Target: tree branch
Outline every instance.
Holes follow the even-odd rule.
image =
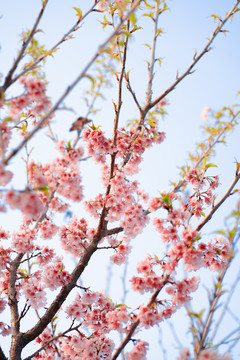
[[[225,194],[222,198],[211,211],[207,217],[196,227],[195,231],[200,231],[202,228],[208,221],[217,210],[231,194],[232,191],[235,186],[240,178],[240,171],[239,173],[237,172],[235,177],[234,180]],[[126,336],[118,348],[115,352],[111,360],[116,360],[118,356],[125,347],[127,344],[131,339],[137,327],[139,326],[140,322],[139,318],[137,318],[132,324]],[[168,282],[170,275],[171,274],[165,274],[162,279],[162,284],[160,288],[155,290],[155,291],[149,301],[147,306],[152,306],[156,300],[159,294],[162,289]],[[179,257],[176,261],[180,261]]]
[[[159,96],[154,100],[147,104],[145,106],[143,110],[145,114],[161,100],[165,97],[172,91],[173,91],[178,84],[188,75],[192,73],[192,70],[194,67],[205,54],[206,53],[211,50],[211,47],[210,47],[217,35],[221,32],[223,27],[226,23],[233,15],[237,7],[240,2],[240,0],[237,0],[235,4],[228,14],[227,13],[224,19],[225,20],[220,21],[220,23],[215,30],[206,45],[203,49],[198,56],[195,57],[193,61],[190,65],[182,75],[177,77],[173,84]]]
[[[30,33],[28,37],[24,42],[16,60],[14,62],[5,79],[5,81],[2,87],[2,90],[5,92],[8,87],[16,80],[14,80],[13,82],[12,77],[19,63],[22,59],[24,54],[27,47],[34,35],[38,25],[43,15],[45,9],[48,2],[48,0],[45,0],[43,3],[42,7]]]
[[[95,3],[82,17],[78,19],[76,23],[73,25],[71,29],[66,32],[62,37],[49,51],[49,53],[53,52],[60,45],[65,41],[66,41],[72,32],[76,31],[79,25],[93,10],[96,5]],[[28,72],[34,69],[40,62],[46,58],[46,55],[42,55],[30,66],[26,68],[25,68],[17,75],[12,79],[10,84],[8,85],[11,85],[15,82],[22,76],[23,76]]]
[[[87,72],[91,66],[101,54],[106,46],[118,33],[122,25],[136,9],[142,0],[137,0],[129,11],[121,20],[119,24],[109,37],[99,46],[97,51],[92,58],[77,77],[67,88],[59,99],[52,108],[40,121],[35,127],[24,139],[4,160],[4,164],[7,165],[8,163],[22,148],[45,123],[53,113],[57,110],[59,106],[62,102],[79,82],[81,80],[85,77]]]
[[[240,178],[240,171],[237,171],[233,181],[226,193],[224,195],[219,201],[211,210],[209,213],[201,222],[195,229],[195,231],[199,232],[207,222],[211,219],[213,215],[217,210],[225,201],[230,195],[231,195],[232,191],[239,180]]]
[[[153,70],[154,71],[155,58],[155,54],[157,39],[157,35],[158,19],[161,12],[159,12],[159,8],[160,4],[159,2],[156,2],[155,9],[155,19],[153,19],[154,23],[153,40],[151,51],[151,60],[148,69],[149,74],[148,79],[147,91],[146,96],[146,106],[151,102],[152,92],[152,84],[154,76]]]
[[[84,337],[86,336],[77,329],[82,325],[80,324],[74,327],[70,326],[70,328],[56,336],[53,337],[40,348],[37,350],[32,354],[24,359],[25,360],[30,360],[37,355],[49,345],[54,341],[64,336],[68,333],[72,331],[77,330],[79,335],[80,333],[82,337]]]
[[[0,360],[7,360],[7,358],[3,352],[2,348],[0,346]]]

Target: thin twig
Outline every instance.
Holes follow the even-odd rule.
[[[59,106],[68,95],[79,82],[81,80],[86,76],[87,72],[92,65],[96,60],[102,53],[107,45],[118,33],[122,25],[136,9],[142,0],[137,0],[133,6],[123,18],[121,19],[119,24],[109,37],[99,46],[97,51],[88,63],[74,81],[67,88],[59,99],[51,109],[39,122],[35,127],[24,139],[5,159],[4,164],[7,165],[8,163],[22,148],[45,123],[53,113],[57,110]]]
[[[239,283],[240,279],[240,269],[239,272],[232,286],[226,301],[223,307],[220,316],[219,314],[219,318],[214,327],[214,329],[212,332],[212,334],[210,340],[211,344],[213,342],[214,338],[216,335],[218,328],[219,330],[220,325],[223,320],[224,316],[226,315],[227,309],[234,292],[236,288]]]
[[[56,336],[53,337],[46,343],[40,348],[37,350],[32,354],[23,360],[30,360],[37,355],[49,345],[54,341],[64,336],[68,333],[72,331],[77,330],[78,334],[79,334],[83,337],[85,337],[85,335],[77,329],[82,325],[80,324],[76,325],[78,326],[73,327],[71,326],[70,328]]]
[[[208,216],[206,216],[204,220],[196,227],[195,231],[200,231],[209,220],[212,216],[217,210],[231,194],[232,191],[240,178],[240,172],[236,174],[234,180],[227,191],[222,198],[214,207],[211,211]],[[140,324],[140,320],[138,317],[132,324],[127,334],[122,342],[118,348],[115,352],[111,360],[116,360],[118,356],[125,347],[127,344],[131,339],[136,329],[139,325]],[[163,288],[168,282],[170,275],[171,274],[165,274],[162,279],[162,284],[160,288],[155,290],[149,301],[147,306],[152,306],[155,302],[159,294]],[[176,261],[180,261],[180,258],[177,258]]]
[[[224,19],[225,20],[220,21],[220,23],[215,30],[205,46],[198,56],[195,57],[190,65],[181,76],[177,76],[176,80],[174,81],[172,85],[159,96],[152,101],[144,107],[144,113],[146,113],[153,107],[161,100],[165,97],[172,91],[176,88],[176,87],[186,76],[191,74],[192,70],[199,61],[205,54],[211,50],[211,45],[218,34],[222,32],[222,28],[226,23],[233,15],[236,10],[238,5],[240,2],[240,0],[237,0],[235,4],[228,14],[227,13]]]
[[[152,46],[151,49],[151,59],[148,70],[149,75],[148,77],[148,81],[146,97],[146,102],[145,106],[146,106],[151,103],[152,91],[152,86],[154,75],[155,55],[157,40],[158,20],[159,16],[161,13],[162,12],[159,12],[159,8],[160,4],[157,0],[156,2],[155,9],[155,19],[153,18],[154,23],[153,40]]]
[[[227,191],[224,195],[219,201],[211,210],[209,213],[201,222],[195,229],[195,231],[199,232],[207,222],[211,219],[213,215],[218,209],[225,201],[231,194],[235,186],[239,180],[240,178],[240,172],[237,172],[232,183]]]
[[[13,82],[12,77],[19,63],[22,59],[24,55],[25,51],[27,47],[34,35],[38,25],[43,15],[45,9],[48,2],[48,0],[45,0],[43,4],[38,16],[28,37],[24,42],[20,51],[17,57],[7,75],[5,79],[5,81],[2,87],[2,90],[5,91],[15,80]]]
[[[47,52],[50,54],[55,50],[64,42],[65,42],[72,32],[76,31],[81,22],[92,12],[94,11],[94,7],[98,4],[96,3],[80,18],[78,18],[77,22],[72,26],[70,30],[68,30],[56,44],[52,46],[52,48]],[[11,80],[7,87],[8,87],[18,80],[19,78],[23,76],[28,72],[32,70],[42,61],[46,58],[46,55],[42,55],[31,64],[31,66],[25,68],[17,75],[12,79]],[[98,0],[99,3],[100,0]],[[6,90],[5,87],[4,90]]]

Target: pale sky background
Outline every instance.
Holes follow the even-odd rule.
[[[159,146],[155,146],[147,152],[141,172],[136,177],[144,190],[152,196],[158,196],[160,190],[169,190],[169,182],[177,180],[180,166],[185,164],[188,157],[188,152],[193,152],[195,144],[201,139],[203,124],[200,116],[205,105],[219,111],[223,107],[239,103],[240,79],[240,49],[239,45],[240,25],[240,12],[224,28],[229,31],[226,35],[220,34],[213,44],[213,49],[197,64],[195,73],[185,78],[167,98],[169,105],[166,109],[168,114],[163,122],[159,120],[159,129],[166,132],[167,139]],[[223,17],[232,7],[234,2],[230,0],[173,0],[167,3],[171,9],[160,17],[159,26],[163,28],[164,34],[159,41],[156,55],[164,59],[161,69],[157,65],[154,83],[155,96],[161,93],[174,81],[177,69],[180,75],[190,64],[195,50],[201,51],[216,25],[210,15],[214,13]],[[62,44],[59,51],[49,60],[44,68],[49,82],[48,93],[54,103],[87,63],[103,40],[108,36],[108,30],[102,30],[100,22],[102,15],[96,13],[89,16],[78,31],[74,33],[74,39]],[[19,33],[31,27],[41,6],[41,0],[0,0],[0,71],[4,76],[10,67],[19,47]],[[74,6],[82,9],[83,13],[92,5],[92,1],[84,0],[50,0],[40,26],[43,31],[38,37],[39,42],[50,48],[76,21]],[[136,94],[144,102],[147,79],[146,62],[149,58],[149,52],[143,44],[151,40],[152,25],[150,19],[144,18],[138,24],[145,29],[136,33],[136,39],[130,41],[133,51],[129,53],[127,65]],[[217,191],[219,199],[233,180],[235,169],[234,160],[240,161],[240,132],[239,127],[234,134],[228,135],[228,146],[218,145],[216,162],[218,168],[212,170],[211,174],[220,174],[221,185]],[[72,92],[64,102],[66,106],[74,109],[75,113],[67,111],[58,112],[54,121],[53,129],[60,137],[69,139],[73,136],[68,134],[69,128],[77,116],[85,114],[86,108],[81,96],[89,85],[89,81],[83,80]],[[142,235],[133,240],[134,248],[129,260],[128,277],[134,275],[137,262],[143,258],[147,252],[157,254],[161,245],[158,235],[152,229],[146,228]],[[148,354],[148,360],[162,359],[166,360],[175,359],[178,350],[168,326],[163,326],[163,343],[168,352],[166,359],[158,343],[158,328],[151,332],[137,335],[147,340],[154,340],[155,344]],[[107,269],[101,264],[108,263],[108,254],[100,254],[95,255],[83,278],[84,285],[92,286],[94,290],[106,290]],[[96,116],[91,116],[96,124],[101,124],[110,135],[112,126],[113,112],[112,100],[116,100],[117,94],[113,87],[105,93],[106,101],[96,101],[96,108],[101,109]],[[81,165],[86,198],[93,197],[102,190],[95,164],[87,162]],[[57,156],[48,137],[43,136],[44,130],[36,137],[33,155],[34,160],[45,162]],[[121,275],[124,267],[114,266],[109,296],[116,302],[121,300]],[[238,197],[229,199],[209,226],[204,229],[205,234],[207,228],[212,231],[223,227],[223,218],[228,215]],[[24,187],[25,177],[20,155],[12,160],[11,166],[18,174],[13,183],[18,190]],[[176,324],[176,329],[183,346],[188,346],[191,338],[182,329],[186,322],[184,316],[178,315],[170,320]],[[138,115],[135,107],[127,95],[127,102],[121,114],[122,124]],[[148,298],[137,295],[128,295],[125,301],[133,308]],[[201,311],[207,299],[198,296],[195,303]],[[240,344],[234,349],[234,359],[240,359]],[[0,218],[12,229],[12,221],[0,214]],[[85,216],[82,209],[74,208],[78,216]],[[236,264],[230,280],[232,281],[239,268]],[[237,325],[228,320],[229,331]],[[11,213],[17,223],[18,212]],[[233,312],[238,310],[237,303],[233,303]],[[212,282],[208,273],[202,274]],[[11,89],[9,95],[14,93]]]

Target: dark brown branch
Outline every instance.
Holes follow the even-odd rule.
[[[2,87],[2,89],[5,93],[6,90],[15,80],[13,82],[12,77],[19,63],[22,59],[24,55],[25,51],[27,47],[34,35],[38,25],[43,15],[45,9],[48,2],[48,0],[46,0],[43,4],[38,16],[28,37],[24,42],[20,51],[17,57],[7,75],[5,79],[5,81]]]
[[[23,256],[22,252],[16,256],[15,260],[12,261],[9,272],[8,287],[8,303],[10,308],[11,314],[11,319],[12,337],[12,341],[10,353],[10,359],[16,359],[16,360],[20,359],[20,354],[21,350],[19,348],[19,332],[20,328],[19,317],[18,304],[16,286],[17,275],[17,271],[18,267]]]
[[[71,291],[75,286],[80,276],[88,264],[91,257],[97,248],[97,244],[100,239],[99,235],[96,239],[96,236],[83,255],[78,264],[71,275],[71,280],[67,284],[63,286],[59,293],[48,309],[35,326],[31,329],[22,335],[22,342],[24,346],[33,340],[38,336],[39,336],[49,323],[64,302]]]
[[[111,229],[107,230],[106,231],[106,236],[109,236],[120,233],[121,232],[124,230],[123,227],[118,227],[114,228]]]
[[[0,360],[7,360],[7,358],[3,352],[2,348],[0,346]]]

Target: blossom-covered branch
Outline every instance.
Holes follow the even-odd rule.
[[[129,11],[120,21],[117,27],[107,39],[99,46],[97,51],[88,63],[77,77],[67,88],[55,104],[51,109],[39,122],[35,127],[24,139],[4,160],[3,164],[7,165],[9,162],[23,147],[39,130],[43,126],[53,113],[57,110],[59,106],[72,90],[79,82],[81,80],[86,76],[87,72],[91,66],[101,54],[104,50],[105,46],[109,43],[109,41],[117,35],[122,25],[135,10],[139,5],[142,0],[137,0]]]

